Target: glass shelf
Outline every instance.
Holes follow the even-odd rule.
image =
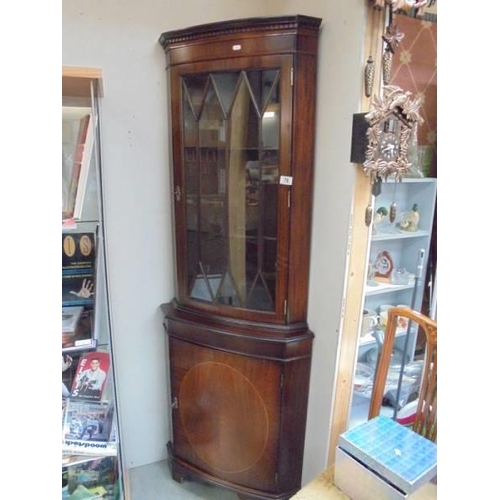
[[[428,237],[430,236],[430,231],[424,230],[420,230],[415,232],[401,231],[395,230],[395,232],[379,233],[372,235],[372,241],[383,241],[390,240],[411,238]]]
[[[378,283],[378,286],[374,286],[366,285],[366,290],[365,295],[370,296],[394,292],[398,292],[404,290],[409,290],[414,288],[414,284],[404,285],[396,285],[388,283]]]
[[[374,345],[377,343],[372,333],[368,333],[362,337],[360,337],[358,341],[358,345],[361,347],[365,346]],[[403,336],[407,334],[406,330],[400,330],[402,331],[397,331],[395,337],[398,338]]]

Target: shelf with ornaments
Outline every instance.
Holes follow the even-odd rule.
[[[406,290],[410,290],[414,288],[414,284],[397,285],[390,283],[379,283],[378,282],[374,285],[367,284],[366,289],[365,296],[370,296],[390,293],[395,292],[400,292]]]
[[[427,238],[431,235],[430,231],[426,230],[418,230],[414,232],[397,231],[393,232],[380,232],[372,235],[372,241],[381,241],[397,239],[416,238]]]
[[[404,179],[400,182],[382,182],[380,195],[374,198],[374,211],[371,240],[376,241],[396,239],[429,238],[432,230],[436,197],[436,178],[410,179]]]
[[[382,309],[393,306],[405,305],[421,311],[425,286],[425,276],[418,277],[419,265],[425,274],[428,261],[433,228],[437,190],[437,180],[433,178],[404,178],[397,182],[392,179],[384,180],[381,184],[380,194],[373,199],[374,211],[368,255],[368,267],[364,293],[363,310],[374,311],[378,317]],[[363,336],[360,331],[358,350],[358,361],[362,361],[368,349],[376,347],[376,339],[371,336]],[[412,359],[416,344],[417,334],[413,330],[410,334],[408,351]],[[400,335],[396,340],[396,347],[403,348],[406,335]]]

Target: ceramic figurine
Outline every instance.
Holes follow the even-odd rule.
[[[399,225],[402,230],[409,231],[417,231],[420,217],[419,212],[419,208],[417,203],[414,203],[412,209],[412,211],[404,215],[402,220]]]

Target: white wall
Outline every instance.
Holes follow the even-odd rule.
[[[115,349],[122,431],[126,466],[134,467],[166,458],[165,444],[169,438],[169,418],[164,351],[164,334],[159,306],[173,297],[173,274],[170,198],[169,158],[165,63],[164,53],[157,41],[161,32],[207,22],[246,17],[300,13],[323,18],[320,43],[312,254],[310,287],[309,324],[315,335],[303,481],[308,481],[325,467],[330,429],[332,394],[340,320],[350,205],[354,181],[354,167],[349,161],[352,113],[357,112],[361,88],[361,48],[364,35],[365,0],[252,1],[234,0],[186,0],[182,3],[170,0],[116,1],[88,0],[84,3],[74,0],[62,0],[62,65],[101,67],[104,75],[103,124],[103,156],[112,317],[115,334]]]

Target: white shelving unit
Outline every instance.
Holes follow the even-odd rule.
[[[100,108],[102,77],[100,69],[63,67],[62,88],[62,109],[63,137],[63,157],[68,156],[67,164],[71,166],[69,185],[76,179],[87,187],[82,191],[82,206],[78,216],[63,209],[62,238],[63,242],[63,280],[62,307],[73,305],[84,306],[84,311],[73,333],[62,333],[62,351],[63,361],[68,361],[69,366],[63,366],[62,376],[63,388],[62,394],[63,408],[76,408],[73,412],[66,411],[62,424],[62,499],[80,497],[124,499],[124,482],[113,345],[113,335],[108,292],[107,259],[103,202],[102,169],[100,151]],[[108,359],[107,367],[101,366],[107,372],[103,392],[98,396],[88,396],[84,399],[72,389],[79,361],[84,356],[98,354],[105,355],[99,359]],[[75,166],[78,162],[77,147],[81,147],[80,134],[80,117],[74,118],[75,109],[85,114],[92,113],[91,125],[95,134],[89,157],[87,177],[82,181],[83,159],[78,170]],[[91,274],[86,294],[77,293],[73,290],[67,293],[65,289],[65,279],[86,277]],[[73,268],[65,266],[65,258],[69,259],[80,254],[80,260],[92,262],[88,272],[77,265]],[[87,240],[87,250],[83,250],[82,235],[93,235],[92,239]],[[63,160],[63,187],[67,166]],[[90,240],[93,244],[92,253],[88,245]],[[100,403],[105,410],[96,409]]]
[[[416,275],[415,283],[401,284],[391,283],[391,279],[375,278],[365,284],[363,309],[373,311],[379,314],[381,306],[407,305],[417,310],[421,310],[426,284],[425,279],[434,220],[437,189],[437,182],[435,178],[406,178],[399,182],[391,180],[382,183],[381,194],[375,198],[374,213],[382,206],[389,210],[392,203],[396,203],[397,213],[394,223],[390,223],[388,216],[380,222],[373,225],[367,257],[369,263],[373,264],[380,253],[387,252],[392,260],[393,268],[391,275],[397,270],[404,269],[411,274]],[[377,341],[372,331],[365,335],[359,335],[357,359],[358,361],[354,385],[354,400],[352,406],[350,424],[359,423],[360,400],[364,406],[369,406],[369,393],[357,391],[358,385],[364,378],[359,376],[362,369],[371,366],[374,370],[373,361],[376,357],[374,349],[378,349]],[[403,351],[406,342],[409,361],[413,361],[417,338],[417,326],[410,324],[409,337],[406,341],[407,332],[403,330],[396,335],[395,347]],[[418,204],[419,219],[418,230],[412,232],[401,229],[400,222],[412,209],[414,204]],[[423,255],[421,280],[416,266],[423,250]],[[367,414],[367,408],[362,410],[362,414]]]

